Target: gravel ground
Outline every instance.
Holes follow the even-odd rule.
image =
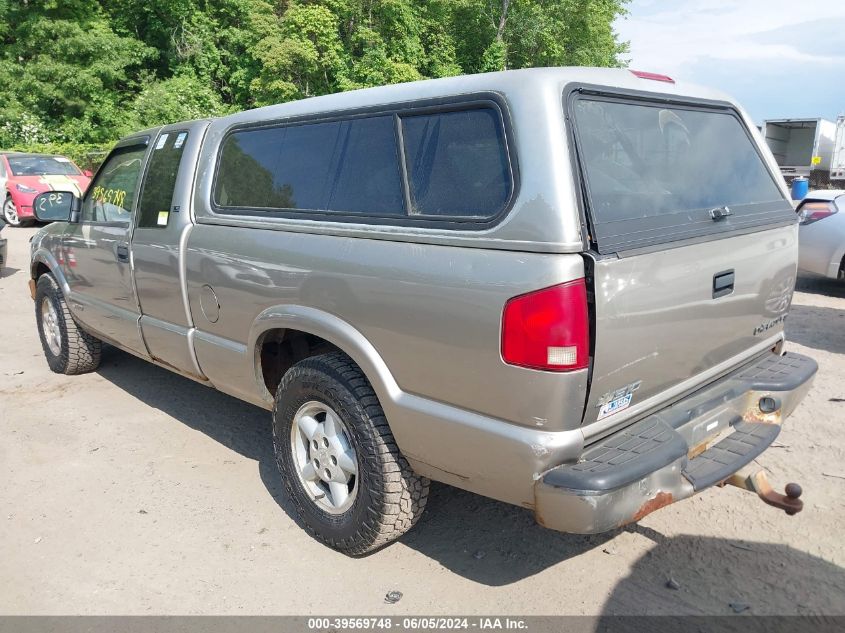
[[[270,414],[110,348],[98,372],[73,378],[50,373],[42,355],[27,287],[28,239],[35,229],[7,229],[10,262],[0,281],[0,614],[731,614],[845,614],[845,500],[845,444],[842,421],[845,404],[845,284],[801,278],[788,322],[789,348],[815,357],[821,367],[815,386],[781,433],[778,442],[759,459],[777,487],[794,480],[804,485],[805,511],[792,519],[736,488],[714,489],[656,512],[635,526],[597,537],[564,535],[537,527],[528,511],[435,484],[426,514],[416,528],[399,542],[364,559],[352,560],[319,545],[298,526],[282,491],[271,451]],[[404,593],[398,604],[385,604],[384,595],[392,589]]]

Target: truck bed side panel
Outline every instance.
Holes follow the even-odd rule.
[[[579,255],[520,254],[504,251],[493,251],[200,224],[191,232],[187,254],[188,294],[197,329],[197,352],[201,367],[216,386],[256,399],[262,390],[255,377],[255,350],[246,348],[250,328],[262,311],[274,306],[306,306],[336,316],[359,331],[380,354],[401,390],[522,425],[557,430],[579,426],[587,371],[564,373],[542,372],[506,365],[500,357],[500,320],[507,299],[527,291],[568,281],[583,276],[583,262]],[[215,292],[220,308],[217,322],[209,321],[200,305],[203,292],[208,296],[210,287]]]

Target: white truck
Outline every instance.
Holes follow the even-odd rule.
[[[801,119],[772,119],[764,121],[761,131],[784,177],[789,178],[800,176],[811,178],[812,184],[820,184],[828,179],[830,171],[837,124],[829,120],[818,118],[803,118]]]
[[[837,120],[833,152],[831,160],[830,177],[830,181],[845,181],[845,115],[840,115]]]

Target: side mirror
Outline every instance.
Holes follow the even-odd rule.
[[[35,197],[33,201],[33,208],[35,215],[38,220],[43,222],[64,221],[77,221],[80,205],[80,200],[72,192],[54,191],[49,191],[40,194]]]
[[[87,169],[83,171],[83,175],[89,178],[92,178],[94,174],[92,174],[94,173],[90,170]]]

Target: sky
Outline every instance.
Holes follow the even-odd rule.
[[[825,118],[833,120],[840,114],[845,114],[845,0],[632,0],[628,5],[629,14],[614,25],[621,40],[630,42],[630,52],[624,56],[630,68],[667,74],[678,80],[690,81],[718,89],[731,95],[743,105],[757,123],[774,118]]]

